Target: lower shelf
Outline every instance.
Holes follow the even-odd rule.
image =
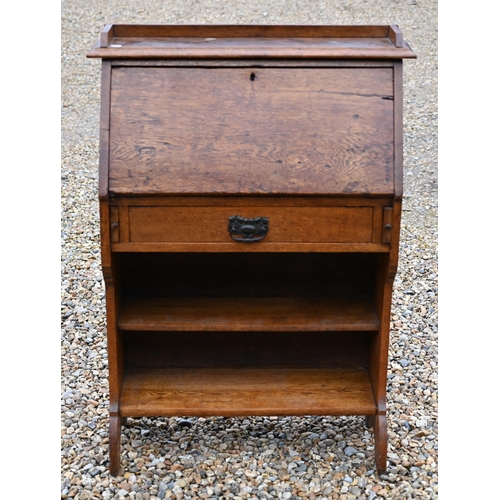
[[[125,374],[120,407],[120,415],[127,417],[160,416],[208,416],[289,415],[372,415],[377,412],[368,373],[365,369],[308,369],[243,368],[203,369],[135,369]]]

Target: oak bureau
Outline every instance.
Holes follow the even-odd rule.
[[[102,58],[99,189],[103,269],[106,291],[110,400],[110,472],[119,472],[121,426],[124,418],[149,416],[364,415],[374,430],[376,468],[386,470],[386,385],[392,286],[397,267],[402,195],[402,58],[415,58],[397,26],[107,25],[87,57]]]

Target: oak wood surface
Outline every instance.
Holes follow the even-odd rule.
[[[146,195],[121,195],[113,200],[113,204],[122,207],[142,206],[189,207],[246,207],[250,206],[255,207],[367,207],[384,207],[392,204],[392,197],[364,196],[360,197],[342,196],[327,197],[323,196],[256,196],[196,196],[182,195],[178,196]]]
[[[99,157],[99,183],[98,187],[99,199],[104,200],[108,198],[109,175],[109,132],[111,81],[111,63],[103,60],[101,72],[101,92],[100,115],[100,126]]]
[[[390,25],[389,28],[389,37],[390,39],[396,47],[404,47],[404,42],[403,35],[401,31],[397,25]]]
[[[382,233],[383,211],[386,208],[378,207],[374,207],[372,213],[372,237],[371,242],[376,244],[382,242],[381,233]]]
[[[375,451],[375,458],[376,466],[378,471],[385,471],[387,466],[387,419],[385,411],[383,412],[378,412],[374,419],[374,429]]]
[[[319,415],[372,414],[376,412],[370,381],[366,370],[330,369],[273,369],[257,368],[256,369],[153,369],[131,370],[125,377],[121,403],[121,416],[137,417],[153,415],[162,416],[185,415],[210,416],[293,415],[314,414]]]
[[[111,43],[113,38],[115,35],[115,26],[112,24],[107,24],[103,29],[101,32],[100,37],[100,47],[104,48],[108,47]]]
[[[300,38],[307,37],[354,38],[365,38],[376,39],[390,36],[392,26],[384,25],[292,25],[254,24],[227,25],[221,24],[200,24],[196,25],[182,24],[171,25],[147,24],[112,24],[105,27],[103,31],[108,33],[111,26],[115,32],[113,36],[122,37],[135,37],[147,39],[154,38],[189,37],[199,38],[212,37],[219,37],[223,39],[232,38],[259,39],[263,37],[284,38],[291,36]]]
[[[329,25],[325,26],[289,25],[140,25],[106,25],[101,37],[86,56],[108,58],[173,58],[210,57],[230,59],[236,57],[260,57],[269,59],[277,57],[342,58],[353,58],[396,59],[417,57],[404,41],[397,26],[349,26]]]
[[[109,409],[110,415],[117,415],[119,410],[119,401],[122,387],[124,366],[123,355],[123,340],[122,336],[118,330],[117,321],[117,317],[121,304],[121,277],[118,270],[120,255],[111,255],[111,264],[108,268],[103,266],[103,274],[105,283],[106,303],[106,312],[108,363],[109,379],[109,393],[110,405]]]
[[[126,252],[134,251],[149,252],[267,252],[271,251],[288,252],[300,251],[309,252],[389,252],[387,238],[382,242],[382,212],[391,201],[386,198],[365,198],[281,197],[179,197],[151,196],[147,197],[119,197],[115,202],[120,206],[120,241],[112,244],[113,251]],[[236,243],[230,238],[228,230],[228,218],[232,215],[241,215],[245,217],[271,216],[269,234],[257,244]]]
[[[390,323],[393,283],[397,270],[398,260],[403,188],[403,100],[402,95],[403,91],[402,62],[395,62],[394,75],[394,124],[395,166],[394,199],[392,206],[384,208],[384,224],[390,223],[392,230],[383,236],[389,243],[390,252],[386,255],[381,255],[378,267],[378,274],[376,290],[377,311],[380,318],[380,329],[374,337],[370,351],[370,359],[369,370],[378,411],[382,415],[376,424],[374,430],[376,441],[376,450],[380,450],[377,461],[378,470],[384,470],[387,450],[385,417],[386,405],[387,368],[389,356],[390,332]]]
[[[109,460],[110,464],[109,467],[111,475],[118,475],[120,471],[121,451],[121,424],[122,418],[117,415],[110,415],[109,420]]]
[[[175,298],[129,298],[124,298],[118,320],[118,327],[124,330],[161,331],[169,330],[176,331],[312,331],[378,330],[379,322],[373,301],[360,299],[289,297],[263,297],[235,298],[231,297]]]
[[[145,58],[161,60],[166,57],[173,59],[206,58],[214,59],[220,57],[225,58],[225,60],[245,58],[286,59],[284,58],[309,60],[316,59],[342,59],[363,60],[369,59],[376,60],[392,60],[402,58],[415,58],[414,53],[406,43],[404,48],[396,48],[390,43],[382,47],[360,47],[355,49],[347,46],[343,47],[318,46],[294,48],[292,43],[286,47],[280,48],[275,45],[262,47],[256,46],[250,50],[246,47],[239,48],[232,46],[226,48],[220,47],[201,47],[194,44],[187,47],[172,47],[171,45],[154,47],[128,46],[121,41],[115,49],[112,44],[109,48],[102,49],[96,44],[86,56],[92,58],[101,58],[105,60],[140,60]],[[356,40],[352,40],[351,46],[355,44]]]
[[[368,59],[299,59],[288,59],[284,58],[268,59],[239,58],[231,59],[204,58],[188,59],[175,59],[159,58],[157,59],[104,59],[111,63],[112,67],[212,67],[227,68],[234,67],[257,68],[269,67],[278,68],[344,68],[348,67],[352,68],[371,67],[379,68],[384,67],[392,68],[394,65],[394,60]]]
[[[394,155],[395,170],[394,185],[394,196],[395,200],[402,200],[403,190],[403,66],[402,62],[395,62],[394,71]]]
[[[392,194],[394,188],[393,141],[393,80],[391,68],[341,68],[335,69],[251,68],[114,68],[112,75],[109,189],[115,193],[204,194]]]
[[[112,250],[115,252],[144,252],[151,253],[174,252],[207,252],[214,253],[218,252],[223,253],[229,252],[236,253],[268,253],[272,252],[287,253],[300,252],[321,253],[325,252],[336,253],[351,253],[355,252],[374,253],[384,253],[389,252],[389,245],[378,243],[269,243],[264,245],[254,244],[245,245],[233,243],[202,243],[180,242],[171,243],[163,242],[145,242],[143,243],[112,243]]]
[[[229,243],[233,241],[228,230],[229,217],[239,215],[249,219],[264,216],[269,219],[269,231],[259,245],[270,243],[299,243],[303,242],[326,243],[346,243],[350,242],[365,243],[372,243],[372,227],[373,209],[369,207],[317,207],[313,208],[301,207],[239,207],[236,214],[233,207],[227,208],[209,207],[129,207],[130,242],[188,242]]]

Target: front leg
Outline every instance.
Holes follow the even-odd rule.
[[[385,413],[381,414],[377,414],[375,417],[374,426],[375,453],[375,457],[376,467],[379,474],[385,472],[387,467],[387,423],[386,414]]]
[[[122,417],[115,415],[110,416],[109,449],[109,456],[110,464],[109,469],[111,475],[116,476],[119,474],[121,453],[120,451],[121,443],[121,431]]]

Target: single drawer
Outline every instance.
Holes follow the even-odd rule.
[[[228,243],[238,246],[262,245],[267,246],[279,243],[371,243],[373,230],[373,207],[203,207],[184,207],[132,206],[128,209],[129,221],[129,243]]]

